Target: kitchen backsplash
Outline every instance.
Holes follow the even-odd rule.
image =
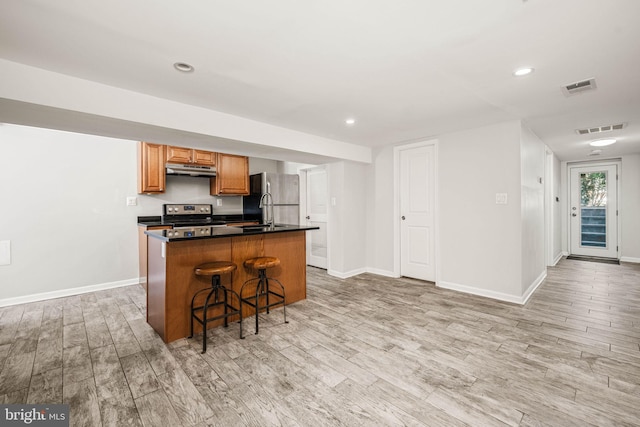
[[[213,205],[214,214],[243,214],[242,196],[224,196],[222,197],[210,195],[209,179],[183,176],[167,176],[167,189],[164,194],[152,195],[148,195],[142,194],[138,195],[139,215],[161,215],[162,211],[162,205],[169,203],[186,203],[193,204],[200,203]]]

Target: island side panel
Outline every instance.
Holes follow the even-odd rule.
[[[166,257],[163,256],[163,248],[164,242],[158,239],[152,238],[148,240],[148,255],[147,288],[147,321],[164,340],[165,336],[165,321],[166,295],[165,291],[166,285]]]
[[[275,277],[282,283],[285,288],[287,304],[306,299],[306,231],[298,231],[294,232],[265,234],[263,245],[265,256],[274,256],[279,258],[281,262],[280,266],[268,270],[269,276]]]
[[[168,242],[167,251],[166,283],[170,285],[166,289],[166,309],[164,342],[170,342],[188,336],[190,331],[190,306],[192,297],[197,291],[212,286],[210,277],[200,277],[195,275],[194,268],[200,264],[213,261],[231,261],[231,238],[216,238],[187,241]],[[232,286],[230,275],[223,275],[222,284],[227,287]],[[194,332],[199,333],[202,329],[198,322],[194,323]],[[210,323],[208,327],[215,327],[217,323]],[[207,296],[203,293],[201,301]]]

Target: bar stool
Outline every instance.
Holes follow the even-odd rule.
[[[220,276],[224,274],[230,274],[238,268],[234,263],[226,261],[215,261],[198,265],[193,272],[198,276],[211,276],[211,287],[202,289],[196,292],[192,298],[191,305],[190,333],[189,338],[193,338],[193,333],[194,319],[200,323],[203,327],[203,349],[202,353],[206,353],[207,343],[207,323],[215,320],[224,319],[224,326],[228,328],[228,317],[234,315],[239,315],[240,319],[240,338],[243,339],[242,326],[242,302],[238,294],[231,289],[228,289],[221,284]],[[208,310],[221,305],[224,309],[224,313],[213,317],[208,317]],[[194,307],[195,301],[197,296],[205,292],[209,292],[202,306]],[[238,301],[238,307],[234,306],[229,299],[229,294],[234,295]],[[202,317],[197,317],[201,311]]]
[[[242,303],[247,304],[255,308],[255,334],[258,334],[258,314],[261,309],[265,309],[268,315],[271,307],[279,305],[283,306],[284,323],[289,323],[286,319],[285,292],[284,287],[280,281],[274,278],[266,276],[266,269],[280,265],[280,260],[276,257],[266,257],[256,257],[248,259],[244,261],[244,267],[250,269],[258,271],[258,276],[245,281],[241,288],[240,294]],[[257,280],[257,282],[254,295],[249,296],[244,296],[246,287]],[[281,294],[270,289],[270,281],[275,282],[280,288]],[[260,297],[264,297],[264,304],[260,304]],[[270,296],[275,297],[275,301],[272,299],[270,300]]]

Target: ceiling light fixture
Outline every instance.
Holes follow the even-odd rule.
[[[189,73],[194,71],[194,67],[192,65],[182,62],[177,62],[173,64],[173,65],[175,69],[181,72]]]
[[[351,125],[355,124],[355,119],[351,118],[349,118],[345,120],[345,122],[347,125]]]
[[[513,75],[517,77],[521,77],[532,73],[534,70],[534,68],[529,67],[525,67],[515,70],[513,73]]]
[[[597,140],[590,142],[591,147],[592,146],[598,147],[607,146],[615,143],[618,141],[615,139],[600,139],[602,140]]]

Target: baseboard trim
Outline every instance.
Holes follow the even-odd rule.
[[[364,268],[361,268],[353,270],[346,272],[340,272],[333,270],[327,270],[327,273],[332,276],[337,277],[342,279],[346,279],[366,272],[368,271]]]
[[[523,297],[508,294],[465,285],[444,281],[438,281],[435,286],[442,288],[461,292],[474,295],[516,304],[523,305],[524,301]]]
[[[65,289],[28,295],[10,298],[0,299],[0,307],[16,305],[64,297],[104,290],[127,286],[139,283],[139,278],[133,278],[135,279],[130,279],[93,285]]]
[[[367,268],[365,271],[369,273],[387,277],[394,278],[399,278],[400,276],[396,274],[392,271],[385,270],[374,268]]]
[[[621,263],[622,262],[635,263],[640,263],[640,258],[634,257],[624,257],[624,256],[620,258]]]
[[[547,273],[546,268],[538,277],[529,287],[526,291],[523,297],[523,300],[522,305],[526,304],[529,299],[533,294],[537,288],[541,285],[546,278],[547,277]]]
[[[561,251],[556,257],[553,262],[552,266],[558,265],[556,264],[565,256]]]

